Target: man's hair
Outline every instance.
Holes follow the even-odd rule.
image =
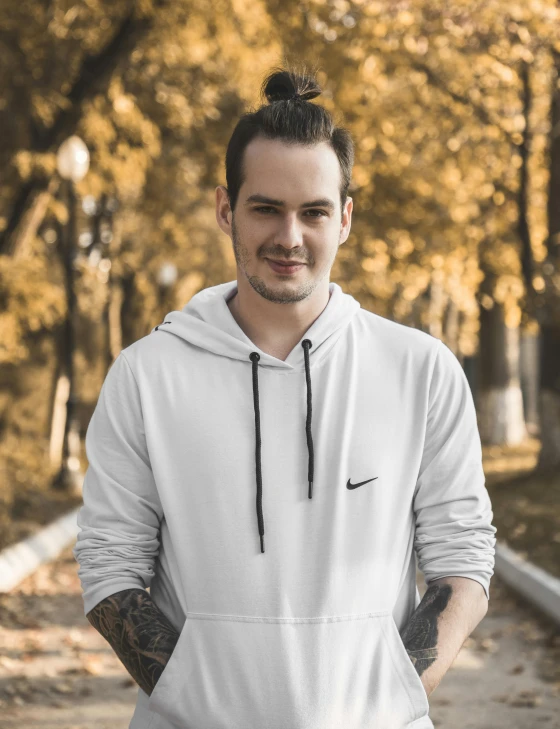
[[[239,119],[228,144],[225,163],[227,188],[231,210],[234,211],[240,189],[244,180],[244,169],[243,162],[245,149],[252,140],[258,137],[281,140],[285,143],[311,146],[323,142],[329,143],[336,154],[340,164],[341,174],[340,200],[343,211],[351,178],[354,155],[354,145],[349,131],[335,124],[329,112],[322,106],[310,103],[310,100],[320,95],[322,91],[313,74],[304,67],[300,70],[275,68],[266,76],[261,88],[261,96],[265,96],[268,101],[255,111],[248,112]]]

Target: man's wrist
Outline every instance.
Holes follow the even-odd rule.
[[[179,637],[177,631],[162,611],[157,607],[146,590],[139,588],[133,588],[118,592],[106,598],[96,605],[87,615],[87,619],[109,643],[129,673],[146,694],[151,695],[173,652]]]

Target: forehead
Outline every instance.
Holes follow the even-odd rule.
[[[335,203],[339,199],[341,174],[339,162],[335,152],[327,142],[322,142],[309,146],[298,144],[289,144],[277,139],[272,140],[258,137],[249,143],[244,153],[244,180],[241,190],[244,198],[257,193],[273,198],[296,202],[303,199],[310,200],[315,198],[330,197]]]

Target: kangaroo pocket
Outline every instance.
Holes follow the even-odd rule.
[[[408,656],[390,611],[354,615],[313,618],[266,618],[188,613],[177,644],[149,700],[148,707],[183,729],[339,729],[404,729],[412,722],[428,714],[429,705],[423,686]]]

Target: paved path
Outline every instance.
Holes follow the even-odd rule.
[[[106,642],[89,624],[84,615],[77,569],[71,550],[67,549],[60,559],[42,567],[10,593],[0,595],[0,726],[4,729],[127,729],[136,699],[136,685]],[[518,601],[496,577],[492,579],[489,612],[462,649],[440,685],[430,697],[431,715],[437,729],[560,729],[560,631]],[[422,594],[425,588],[421,577],[419,585]]]

